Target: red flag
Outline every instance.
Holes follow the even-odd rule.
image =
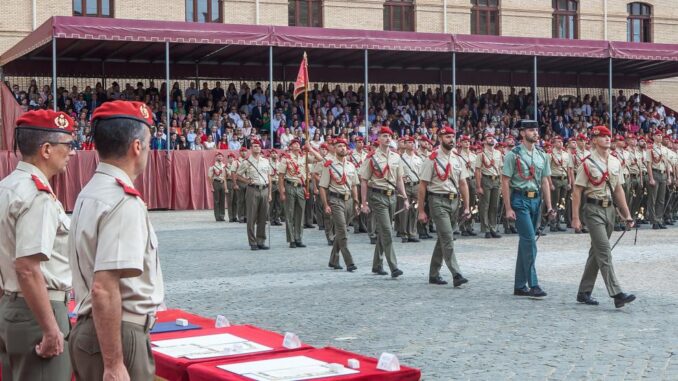
[[[293,98],[295,98],[302,93],[308,90],[309,86],[308,67],[307,56],[305,52],[304,54],[294,86]]]
[[[0,131],[1,132],[0,136],[2,143],[1,149],[12,150],[14,143],[14,129],[16,125],[16,122],[23,112],[23,110],[14,97],[13,93],[4,83],[0,83],[0,119],[2,125]]]

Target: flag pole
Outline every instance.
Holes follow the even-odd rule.
[[[306,144],[310,144],[309,135],[309,115],[308,96],[308,92],[310,85],[308,75],[308,71],[307,56],[305,51],[303,60],[304,64],[305,83],[306,87],[304,93],[304,104],[305,126],[305,136]],[[306,149],[305,158],[305,163],[306,193],[310,199],[311,196],[310,189],[309,168],[308,163],[309,149]]]

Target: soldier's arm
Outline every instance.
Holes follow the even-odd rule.
[[[323,207],[325,209],[329,208],[329,204],[327,198],[327,188],[323,187],[319,187],[319,192]]]
[[[507,214],[512,211],[513,211],[512,208],[510,200],[511,200],[510,195],[510,179],[507,175],[502,175],[501,184],[501,190],[505,211]]]
[[[575,186],[572,192],[572,220],[574,221],[575,220],[579,221],[580,220],[579,209],[580,208],[582,192],[584,188],[582,186],[578,185],[575,184]]]
[[[421,180],[419,184],[418,192],[417,205],[419,214],[425,213],[425,199],[427,190],[428,182],[425,180]]]
[[[542,177],[542,185],[544,202],[546,207],[549,212],[553,209],[550,190],[553,189],[552,186],[551,177]]]
[[[120,287],[121,272],[118,270],[107,270],[103,271],[98,271],[94,273],[92,288],[91,292],[92,300],[92,313],[102,356],[105,369],[113,369],[120,366],[124,366],[121,338],[121,325],[122,313]]]
[[[368,205],[367,191],[368,187],[367,180],[363,179],[361,179],[361,200],[363,200],[363,205],[360,207]]]
[[[469,199],[469,189],[468,184],[466,179],[461,179],[459,184],[461,193],[462,195],[464,207],[464,213],[468,212],[470,200]]]
[[[615,186],[613,197],[614,197],[621,216],[628,221],[632,219],[626,200],[625,193],[621,184],[617,182],[616,188]]]

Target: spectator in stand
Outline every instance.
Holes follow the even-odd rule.
[[[179,135],[179,140],[177,144],[177,148],[175,149],[182,150],[189,150],[190,148],[190,144],[189,144],[185,135],[181,135],[180,137]]]
[[[224,134],[223,134],[218,144],[217,148],[221,150],[228,150],[229,148],[228,135]]]
[[[159,129],[154,135],[152,139],[151,140],[151,149],[154,150],[166,150],[167,148],[167,141],[163,136],[165,135]]]
[[[211,150],[216,149],[216,143],[213,138],[212,135],[207,135],[207,139],[203,144],[204,148],[207,150]]]

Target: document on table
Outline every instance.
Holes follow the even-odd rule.
[[[218,368],[258,381],[285,381],[306,380],[346,375],[359,373],[359,371],[343,367],[341,364],[331,364],[304,356],[293,356],[283,358],[239,363],[235,364],[219,365]]]
[[[183,357],[189,359],[197,359],[226,356],[269,351],[273,349],[230,334],[215,334],[217,335],[196,336],[176,339],[160,340],[151,342],[154,346],[153,351],[167,355],[174,358],[178,358]]]

